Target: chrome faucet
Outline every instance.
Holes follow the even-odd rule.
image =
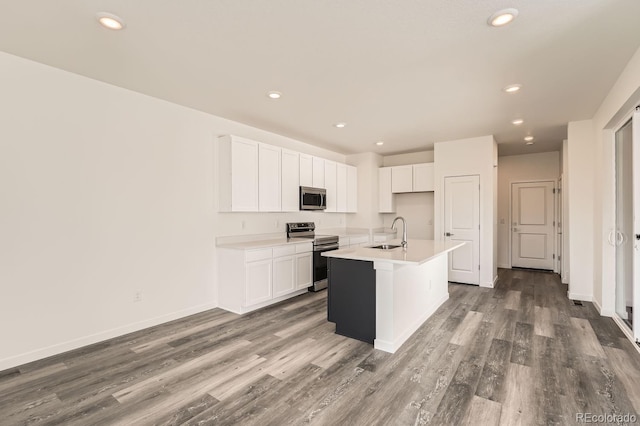
[[[394,219],[392,224],[391,227],[392,229],[396,230],[395,225],[398,220],[402,220],[403,227],[402,236],[401,246],[404,248],[408,247],[407,246],[407,227],[406,222],[404,218],[400,216],[399,216]]]

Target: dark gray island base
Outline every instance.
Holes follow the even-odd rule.
[[[376,272],[372,261],[353,260],[337,258],[328,258],[328,321],[335,323],[337,334],[352,338],[373,344],[376,337]]]

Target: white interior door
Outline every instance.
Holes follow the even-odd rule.
[[[541,181],[540,182],[512,183],[512,211],[511,215],[512,225],[512,267],[518,267],[550,270],[554,270],[554,241],[555,237],[554,214],[554,181]]]
[[[449,253],[449,281],[479,285],[480,265],[479,258],[480,236],[480,219],[479,215],[480,209],[480,183],[478,175],[471,176],[445,177],[444,194],[445,199],[444,208],[444,220],[445,240],[452,241],[467,242],[464,246]]]

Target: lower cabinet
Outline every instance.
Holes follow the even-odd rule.
[[[296,289],[307,289],[313,285],[313,253],[304,253],[296,255]]]
[[[252,311],[303,293],[312,285],[312,247],[311,243],[283,245],[271,248],[251,249],[250,250],[218,248],[218,307],[240,314]]]
[[[260,303],[272,299],[272,263],[271,259],[253,262],[247,262],[245,268],[246,285],[245,294],[245,301],[246,305],[251,305]]]

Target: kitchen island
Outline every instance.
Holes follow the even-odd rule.
[[[449,298],[448,287],[448,253],[464,245],[465,243],[428,240],[409,240],[406,248],[398,247],[386,250],[370,247],[358,247],[325,252],[323,256],[329,257],[328,319],[336,324],[336,333],[372,343],[376,349],[393,353]],[[394,240],[385,244],[400,245],[400,240]]]

